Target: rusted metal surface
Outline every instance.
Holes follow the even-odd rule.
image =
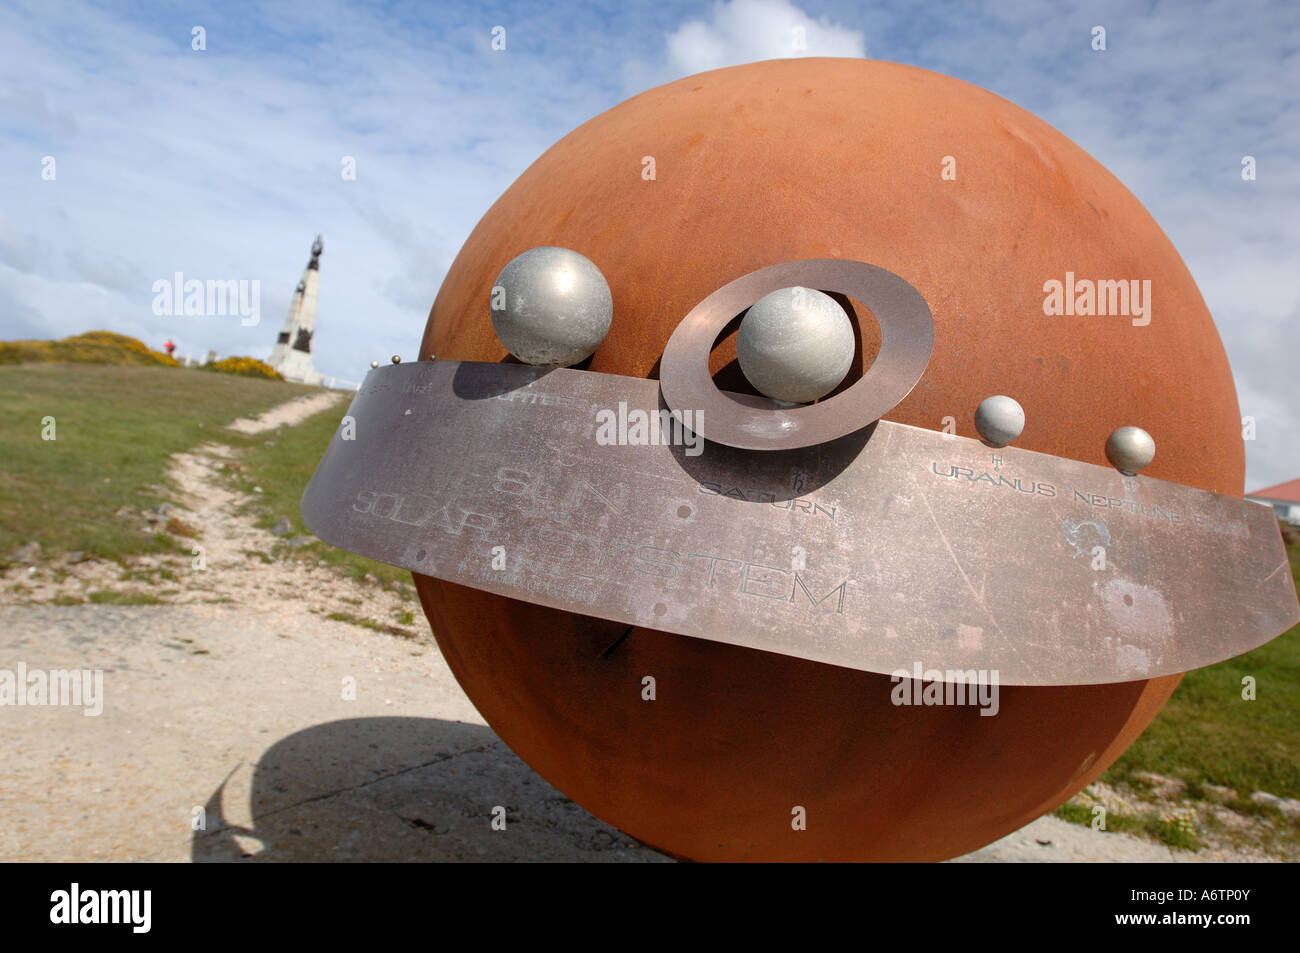
[[[908,280],[926,300],[935,321],[934,351],[924,374],[888,421],[939,431],[950,418],[960,434],[974,438],[974,409],[991,394],[1015,396],[1028,418],[1015,446],[1106,467],[1104,443],[1117,426],[1140,425],[1160,449],[1144,476],[1240,496],[1245,481],[1241,417],[1227,357],[1196,283],[1160,226],[1115,176],[1060,132],[1012,103],[975,86],[925,70],[875,60],[802,57],[714,71],[649,90],[581,125],[536,160],[484,214],[446,274],[426,323],[419,357],[495,362],[507,355],[492,329],[489,307],[494,279],[513,257],[535,246],[556,245],[580,251],[601,269],[614,297],[614,321],[588,369],[633,378],[657,378],[668,338],[689,310],[738,276],[794,259],[839,258],[871,262]],[[975,850],[1051,810],[1105,771],[1141,733],[1175,688],[1180,676],[1094,686],[1006,687],[997,718],[958,707],[895,707],[888,676],[637,627],[556,609],[415,573],[414,582],[442,653],[473,703],[501,738],[545,778],[586,809],[648,843],[691,859],[932,860]],[[1043,284],[1067,275],[1150,280],[1155,310],[1143,328],[1123,316],[1044,315]],[[657,180],[642,180],[638,160],[649,153],[657,160]],[[653,674],[661,688],[656,702],[642,699],[641,679]],[[807,807],[808,829],[791,830],[790,808]],[[714,353],[719,369],[737,356],[725,341]],[[946,156],[956,159],[955,178],[941,175]]]
[[[597,436],[600,413],[634,422],[660,412],[656,382],[590,372],[496,364],[428,361],[372,370],[350,410],[356,439],[337,434],[302,500],[305,521],[325,541],[419,573],[585,615],[875,672],[910,671],[917,660],[938,669],[995,671],[1006,685],[1101,684],[1179,673],[1244,652],[1274,637],[1300,618],[1286,556],[1271,511],[1246,501],[1011,447],[992,450],[977,441],[882,421],[870,431],[792,452],[747,451],[710,443],[693,448],[665,422],[660,444],[602,445]]]
[[[819,444],[852,433],[875,422],[907,396],[925,369],[934,344],[934,323],[929,309],[918,291],[899,276],[864,262],[836,259],[810,259],[773,265],[733,280],[696,305],[678,325],[665,347],[660,376],[665,402],[674,410],[704,411],[701,433],[709,439],[737,448],[787,450]],[[715,385],[709,370],[709,351],[721,331],[735,316],[768,293],[794,285],[849,295],[866,305],[876,317],[881,330],[881,348],[866,374],[844,392],[816,404],[782,409],[766,398],[722,393]]]

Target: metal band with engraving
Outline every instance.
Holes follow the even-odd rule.
[[[734,280],[709,296],[684,317],[666,344],[661,363],[661,384],[666,404],[675,411],[703,411],[699,432],[710,440],[744,449],[793,449],[811,446],[852,433],[873,423],[899,403],[915,386],[930,359],[934,337],[933,319],[925,300],[911,284],[889,271],[863,262],[839,259],[805,259],[766,267]],[[864,303],[876,316],[881,332],[880,351],[863,377],[842,393],[813,405],[785,408],[766,398],[724,393],[714,385],[708,369],[709,353],[718,335],[733,318],[769,292],[797,285],[846,294]]]
[[[797,452],[744,450],[710,443],[692,445],[661,405],[657,382],[591,372],[512,365],[423,361],[372,370],[349,410],[353,425],[335,435],[301,502],[305,522],[324,541],[376,559],[459,584],[587,615],[869,671],[997,670],[1001,684],[1054,685],[1127,681],[1187,671],[1249,650],[1276,636],[1300,618],[1290,571],[1272,510],[1240,499],[1009,446],[995,451],[975,440],[881,421],[874,426]]]

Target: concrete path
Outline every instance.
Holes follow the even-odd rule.
[[[153,606],[0,606],[0,669],[103,669],[102,713],[92,717],[73,707],[1,707],[0,860],[235,860],[666,861],[583,811],[528,768],[494,735],[462,693],[432,641],[415,642],[302,613],[277,615],[270,625],[234,604]],[[1100,833],[1048,817],[962,860],[1013,861],[1173,860],[1195,858],[1128,835]],[[491,829],[496,807],[504,808],[505,831]]]
[[[0,762],[5,766],[0,791],[0,860],[495,860],[665,860],[582,811],[520,762],[486,726],[454,681],[436,648],[313,616],[266,627],[233,605],[0,607],[0,669],[104,669],[102,714],[92,717],[73,707],[0,707]],[[504,807],[505,831],[492,830],[493,807]],[[355,700],[344,699],[349,678],[355,680]]]

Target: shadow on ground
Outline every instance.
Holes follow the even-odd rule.
[[[515,756],[488,727],[451,721],[396,717],[349,719],[322,724],[286,737],[267,750],[252,770],[250,787],[246,765],[236,766],[205,804],[207,830],[195,832],[190,851],[195,862],[330,861],[661,861],[668,859],[591,816],[557,791]],[[249,790],[248,805],[237,804],[235,791]],[[252,813],[252,827],[226,820],[228,815],[245,819]],[[493,829],[493,818],[501,816],[504,807],[505,830]]]

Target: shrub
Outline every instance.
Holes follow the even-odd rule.
[[[262,361],[248,357],[232,357],[204,365],[202,369],[241,376],[267,378],[277,380],[283,380],[282,376],[269,365]]]
[[[29,363],[46,363],[56,360],[52,354],[52,345],[56,342],[19,340],[0,342],[0,365],[11,365]]]
[[[113,332],[100,330],[87,332],[55,341],[27,340],[0,342],[0,364],[53,363],[61,362],[121,365],[148,365],[179,366],[175,359],[161,352],[151,350],[140,340]]]

